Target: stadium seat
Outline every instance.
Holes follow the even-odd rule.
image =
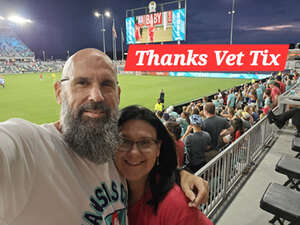
[[[287,185],[291,184],[290,188],[295,189],[298,191],[300,191],[299,187],[300,181],[300,159],[284,156],[282,156],[278,162],[275,168],[276,171],[285,175],[289,178],[288,179],[284,184],[284,186],[289,186]]]
[[[273,219],[269,221],[273,225],[277,220],[281,225],[284,225],[283,219],[284,220],[290,221],[289,225],[294,225],[299,224],[300,218],[300,192],[298,192],[289,188],[276,183],[270,183],[267,188],[260,202],[260,208],[274,215]]]
[[[298,152],[296,156],[294,157],[299,158],[300,158],[300,137],[295,136],[292,141],[292,150]]]

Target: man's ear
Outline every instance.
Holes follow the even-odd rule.
[[[62,103],[62,99],[61,94],[62,96],[62,90],[61,83],[62,82],[58,81],[54,84],[54,87],[56,98],[57,103],[60,104]]]
[[[121,90],[119,84],[117,88],[118,88],[118,97],[117,95],[118,101],[118,106],[120,103],[120,98]]]

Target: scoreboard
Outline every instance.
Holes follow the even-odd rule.
[[[131,17],[126,17],[126,44],[148,43],[163,42],[177,41],[181,41],[185,40],[185,31],[186,21],[185,9],[184,8],[180,9],[166,11]]]

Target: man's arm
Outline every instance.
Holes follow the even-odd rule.
[[[225,129],[220,132],[220,136],[222,137],[227,135],[233,133],[234,129],[231,125],[229,128]]]
[[[187,198],[191,199],[189,200],[191,201],[187,204],[191,207],[197,207],[201,204],[205,204],[208,200],[209,194],[209,189],[208,182],[200,177],[194,175],[185,170],[181,170],[180,173],[180,185]]]
[[[35,160],[28,143],[18,135],[22,132],[26,134],[30,133],[30,129],[26,129],[26,127],[16,126],[23,121],[19,119],[14,119],[1,123],[0,124],[0,194],[0,221],[7,222],[13,220],[16,215],[23,209],[29,197],[33,182],[34,179],[33,172],[35,168]],[[28,148],[24,151],[24,147]]]
[[[185,134],[181,137],[181,139],[184,143],[185,138],[189,135],[193,128],[191,125],[189,125],[186,130]]]

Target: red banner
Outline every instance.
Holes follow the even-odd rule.
[[[182,44],[178,45],[174,44],[170,45],[167,44],[163,45],[130,45],[125,66],[125,71],[280,71],[284,70],[288,52],[289,45],[254,45],[250,44],[222,45],[190,45]]]

